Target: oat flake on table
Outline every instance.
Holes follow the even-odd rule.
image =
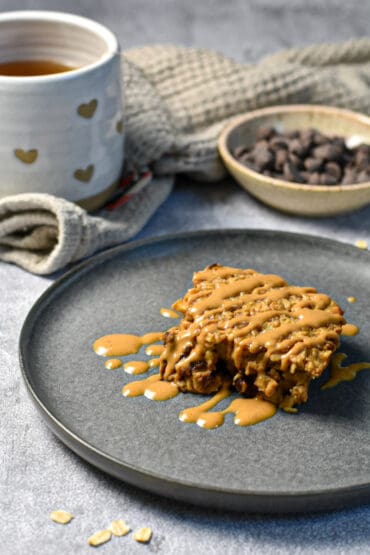
[[[368,245],[366,241],[362,240],[356,240],[355,245],[358,248],[366,250],[368,247]]]
[[[96,547],[109,541],[111,541],[110,540],[112,536],[112,532],[109,530],[102,530],[97,532],[88,538],[88,544],[94,547]]]
[[[113,535],[117,537],[121,537],[126,535],[130,532],[131,528],[127,523],[120,519],[113,521],[108,528],[112,533]]]
[[[74,517],[74,516],[66,511],[62,510],[55,510],[57,511],[52,511],[50,514],[50,518],[55,522],[61,524],[68,524]]]
[[[152,536],[152,532],[151,528],[148,528],[144,527],[135,531],[132,536],[134,540],[140,543],[148,543],[150,540]]]

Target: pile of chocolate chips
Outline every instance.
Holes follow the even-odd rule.
[[[370,145],[362,144],[352,149],[348,148],[343,137],[329,137],[314,129],[279,132],[273,128],[260,127],[257,132],[257,140],[252,147],[239,146],[234,149],[233,154],[238,161],[255,171],[271,177],[297,183],[320,185],[346,185],[370,181]]]

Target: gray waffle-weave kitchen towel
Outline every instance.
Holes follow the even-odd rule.
[[[39,194],[17,195],[0,200],[0,259],[14,263],[34,273],[48,274],[106,247],[128,240],[138,232],[170,192],[174,174],[182,172],[200,179],[215,180],[223,176],[224,171],[217,154],[217,137],[223,127],[232,117],[250,110],[270,105],[298,103],[327,104],[370,113],[370,39],[361,39],[340,44],[320,45],[286,51],[267,58],[257,65],[240,64],[212,51],[169,46],[146,47],[125,52],[122,56],[126,110],[125,120],[127,137],[126,157],[135,174],[140,176],[131,189],[127,188],[97,214],[91,215],[72,203],[49,195]]]

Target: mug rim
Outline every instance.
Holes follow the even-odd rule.
[[[14,84],[18,83],[22,85],[34,83],[49,82],[53,82],[61,79],[66,80],[88,73],[104,65],[114,57],[120,53],[120,46],[116,35],[107,27],[95,20],[68,12],[64,12],[48,10],[14,10],[0,13],[0,24],[3,23],[17,21],[39,21],[63,23],[71,24],[84,29],[90,31],[103,40],[106,44],[107,50],[101,57],[94,62],[63,72],[51,74],[28,76],[16,76],[0,75],[0,84],[8,82]]]

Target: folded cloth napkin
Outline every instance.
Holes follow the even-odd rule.
[[[250,110],[270,105],[298,103],[327,104],[370,113],[370,39],[361,39],[339,44],[327,44],[289,50],[272,56],[255,65],[240,64],[212,51],[169,46],[145,47],[125,52],[122,56],[126,110],[125,114],[127,167],[124,180],[116,196],[99,212],[92,215],[70,202],[46,194],[21,194],[0,200],[0,259],[14,263],[34,273],[49,274],[97,251],[130,239],[139,231],[170,192],[174,174],[185,173],[198,179],[215,180],[223,177],[224,171],[217,153],[217,137],[230,118]]]

